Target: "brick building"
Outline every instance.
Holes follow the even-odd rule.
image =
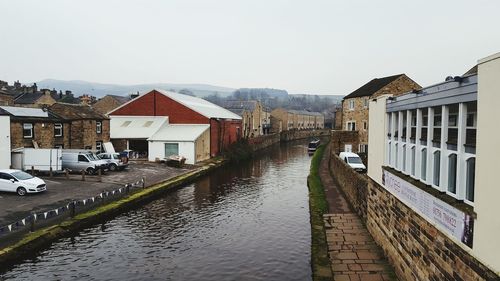
[[[210,156],[216,156],[227,147],[241,138],[241,133],[242,124],[241,117],[225,109],[200,98],[162,90],[152,90],[122,105],[109,113],[110,118],[127,116],[131,117],[130,123],[136,120],[132,117],[168,117],[169,124],[178,124],[191,125],[196,124],[201,125],[206,124],[210,125],[209,129],[210,135]],[[113,136],[114,142],[122,143],[126,141],[128,148],[134,150],[142,150],[147,152],[149,146],[148,141],[149,136],[142,136],[138,139],[125,139],[115,140]],[[127,125],[124,121],[121,126]],[[131,138],[135,135],[131,133]]]
[[[271,128],[270,119],[270,111],[263,107],[260,101],[252,100],[245,101],[241,100],[231,100],[225,102],[223,107],[236,114],[242,117],[242,132],[244,138],[248,138],[260,136],[269,133]]]
[[[11,149],[22,148],[20,147],[33,148],[51,148],[60,147],[65,148],[69,147],[69,123],[45,109],[35,108],[14,107],[8,106],[0,106],[4,114],[10,116],[10,143]]]
[[[132,99],[131,96],[106,95],[93,104],[92,106],[97,112],[102,114],[106,114],[111,111],[122,105]]]
[[[313,112],[302,110],[293,110],[281,108],[278,108],[271,111],[271,126],[273,132],[279,132],[289,130],[322,129],[324,128],[324,124],[325,120],[324,115],[318,112]]]
[[[375,78],[343,98],[342,109],[341,119],[337,121],[342,125],[342,130],[354,131],[358,131],[360,140],[358,147],[352,147],[352,151],[364,153],[368,151],[369,108],[368,110],[369,100],[377,97],[381,95],[388,95],[397,96],[410,91],[420,89],[421,86],[404,74],[395,75],[381,78]]]
[[[101,151],[103,148],[103,142],[110,142],[110,123],[109,118],[93,110],[90,106],[60,103],[56,103],[49,107],[50,112],[55,115],[68,124],[67,132],[69,139],[69,146],[63,148],[88,149]]]
[[[498,122],[495,117],[498,113],[500,82],[500,53],[479,60],[477,69],[461,76],[451,77],[440,83],[393,98],[387,95],[379,96],[376,101],[370,101],[370,144],[368,172],[367,224],[376,241],[380,244],[393,264],[399,279],[407,280],[499,280],[500,266],[500,244],[496,242],[500,231],[498,199],[500,195],[496,174],[498,170]]]

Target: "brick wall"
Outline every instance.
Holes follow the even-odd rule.
[[[34,148],[33,141],[37,143],[39,148],[53,148],[56,146],[62,145],[65,148],[69,147],[69,124],[63,123],[63,137],[54,137],[54,123],[45,121],[44,122],[26,121],[19,121],[11,120],[11,149],[19,148],[23,147],[30,148]],[[29,123],[33,124],[34,130],[34,134],[33,138],[23,138],[23,123]]]
[[[439,230],[377,183],[367,177],[361,175],[350,169],[336,156],[332,155],[330,161],[330,171],[354,209],[361,217],[377,244],[381,246],[400,279],[405,280],[500,280],[498,276]]]
[[[356,172],[342,160],[339,157],[332,148],[331,152],[329,165],[331,173],[335,175],[335,179],[337,182],[353,208],[362,219],[366,222],[367,218],[367,194],[368,190],[367,185],[366,175]]]
[[[347,144],[351,144],[352,146],[352,152],[357,153],[358,153],[360,140],[359,139],[359,135],[358,131],[333,130],[331,136],[332,153],[334,153],[339,154],[339,153],[344,151],[345,149],[345,145]]]

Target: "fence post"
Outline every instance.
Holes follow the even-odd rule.
[[[98,182],[102,182],[102,169],[98,169]]]
[[[69,178],[69,171],[66,167],[65,172],[65,176],[68,181]]]
[[[128,194],[130,190],[130,186],[131,185],[127,184],[125,186],[126,193]]]
[[[75,216],[76,212],[76,206],[75,201],[73,201],[69,204],[70,208],[70,217],[74,218],[73,217]]]
[[[52,167],[50,167],[49,172],[49,176],[52,177],[53,177],[53,171]]]
[[[85,170],[81,170],[82,177],[82,181],[85,181]]]
[[[142,187],[144,190],[145,186],[145,177],[142,177]]]
[[[30,232],[34,232],[35,230],[35,213],[33,212],[31,213],[30,222]]]
[[[34,170],[34,166],[31,166],[31,175],[34,176],[35,176]]]

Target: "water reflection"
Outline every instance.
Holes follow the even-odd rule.
[[[310,280],[310,231],[306,180],[310,162],[305,142],[273,147],[247,163],[225,167],[187,187],[175,191],[136,210],[131,211],[103,224],[84,230],[75,236],[60,240],[35,258],[16,265],[0,277],[9,280],[71,280],[75,279],[92,280]]]

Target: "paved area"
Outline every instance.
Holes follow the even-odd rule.
[[[47,183],[47,191],[36,194],[31,194],[21,197],[14,193],[0,192],[0,226],[16,221],[27,216],[33,211],[43,211],[66,205],[69,201],[80,199],[84,199],[95,196],[104,191],[109,191],[122,187],[127,183],[135,182],[144,177],[146,186],[152,185],[185,172],[194,167],[188,167],[183,169],[168,167],[164,164],[145,162],[132,162],[125,171],[106,172],[99,181],[98,176],[86,176],[83,182],[81,174],[70,174],[68,179],[63,175],[58,175],[53,177],[43,176],[39,176]]]
[[[339,188],[335,183],[329,172],[328,162],[330,151],[330,146],[325,151],[325,155],[322,160],[320,166],[320,176],[325,189],[326,196],[329,206],[329,214],[324,214],[324,220],[329,253],[333,275],[335,281],[357,281],[396,280],[395,275],[393,270],[386,260],[382,251],[375,242],[357,215],[351,209]]]

